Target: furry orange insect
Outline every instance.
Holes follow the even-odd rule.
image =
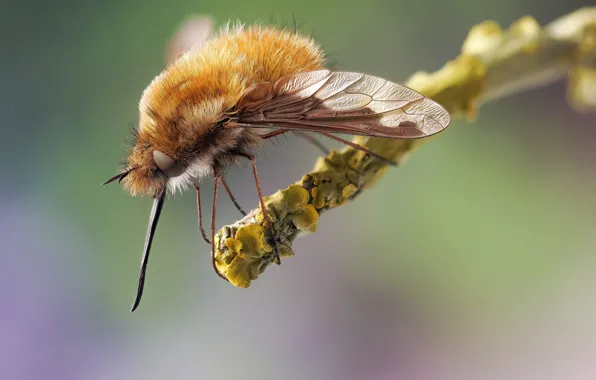
[[[106,184],[117,180],[134,196],[152,196],[154,200],[144,247],[137,294],[132,311],[137,308],[142,296],[150,248],[166,195],[191,186],[196,188],[200,227],[203,237],[212,247],[212,263],[217,274],[225,279],[215,266],[214,255],[216,200],[220,181],[240,211],[222,175],[223,169],[245,158],[251,161],[261,209],[267,220],[254,154],[266,139],[288,132],[299,133],[313,142],[313,138],[301,132],[314,132],[349,145],[381,160],[394,164],[361,146],[337,137],[334,133],[401,139],[423,138],[444,130],[450,124],[450,116],[442,106],[411,89],[371,75],[324,69],[324,53],[312,39],[291,31],[273,27],[251,26],[226,27],[219,35],[197,48],[186,51],[153,80],[142,95],[139,106],[140,120],[135,134],[136,140],[128,156],[126,166]],[[199,182],[206,177],[215,178],[214,199],[211,217],[211,239],[207,238],[202,224]]]

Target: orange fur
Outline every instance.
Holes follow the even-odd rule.
[[[128,168],[136,167],[123,181],[125,188],[133,195],[154,195],[168,182],[159,173],[152,158],[152,151],[157,149],[186,166],[203,158],[217,161],[217,156],[235,148],[240,142],[249,147],[257,147],[261,139],[255,131],[246,129],[223,129],[219,124],[233,108],[246,90],[259,83],[275,81],[285,75],[322,68],[324,59],[322,50],[311,39],[292,32],[270,27],[253,26],[243,27],[225,28],[217,37],[207,43],[199,50],[192,50],[184,54],[155,78],[144,92],[139,105],[140,119],[136,144],[132,149],[128,158]],[[203,144],[206,134],[219,127],[215,140],[217,144],[207,147]]]

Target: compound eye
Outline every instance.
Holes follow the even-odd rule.
[[[186,168],[178,162],[171,157],[157,150],[153,150],[153,158],[156,164],[159,169],[166,177],[171,178],[179,176],[185,172]]]

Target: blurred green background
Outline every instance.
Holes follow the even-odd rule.
[[[352,204],[324,215],[317,233],[296,241],[296,256],[269,270],[248,289],[237,289],[219,279],[211,270],[209,250],[197,231],[194,193],[176,197],[166,205],[154,245],[144,300],[138,312],[128,313],[136,288],[139,261],[151,200],[132,198],[116,185],[102,188],[101,183],[116,172],[130,129],[136,123],[140,92],[162,68],[165,45],[182,20],[192,14],[210,14],[222,25],[226,20],[291,22],[293,15],[335,59],[339,68],[371,73],[399,82],[418,70],[435,70],[457,54],[469,28],[488,18],[505,26],[528,13],[543,24],[592,2],[576,0],[431,1],[299,1],[243,0],[146,2],[142,1],[4,1],[0,1],[0,114],[2,118],[0,213],[0,379],[354,379],[596,379],[596,302],[591,294],[596,284],[596,141],[595,114],[576,114],[566,105],[564,82],[483,106],[473,126],[458,119],[445,134],[416,153],[402,168],[391,170],[379,184]],[[268,145],[258,155],[264,191],[269,194],[288,185],[312,167],[317,150],[292,137],[277,146]],[[249,165],[234,168],[227,180],[246,209],[258,205]],[[221,196],[218,226],[239,219],[236,209]]]

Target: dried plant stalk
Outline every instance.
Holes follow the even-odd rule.
[[[466,38],[459,56],[434,73],[417,72],[405,84],[443,105],[454,116],[464,115],[472,119],[478,106],[482,103],[531,88],[545,85],[570,74],[568,98],[576,109],[586,109],[596,107],[596,6],[578,10],[543,27],[532,17],[522,17],[505,31],[494,21],[485,21],[473,27]],[[259,208],[255,209],[242,219],[219,230],[216,236],[216,265],[234,286],[247,287],[274,261],[274,244],[282,258],[294,255],[292,244],[297,235],[315,231],[320,214],[352,200],[382,177],[388,167],[385,163],[365,155],[360,151],[348,147],[338,151],[333,151],[326,157],[318,158],[312,171],[306,174],[296,183],[264,199],[272,224],[266,223]],[[357,137],[352,140],[383,156],[402,164],[415,149],[432,138],[420,140],[397,140],[362,137]]]

